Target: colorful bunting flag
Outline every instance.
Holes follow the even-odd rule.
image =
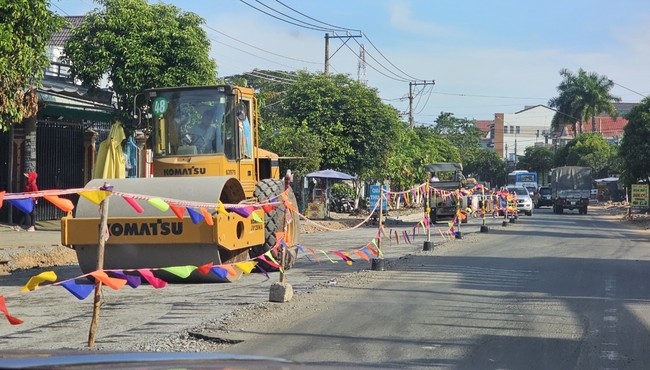
[[[197,266],[186,265],[184,266],[178,266],[166,267],[160,269],[184,279],[190,276],[193,271],[197,269]]]
[[[61,198],[57,195],[44,195],[43,197],[48,201],[64,212],[69,212],[73,210],[74,209],[74,205],[72,201],[68,199],[64,198]]]
[[[214,266],[210,268],[210,271],[215,274],[215,275],[221,279],[226,279],[226,278],[228,275],[228,270],[218,266]]]
[[[61,287],[62,286],[79,300],[83,300],[89,296],[95,288],[95,284],[79,284],[74,280],[69,280],[61,283]]]
[[[203,217],[207,225],[212,226],[214,225],[214,221],[211,214],[210,214],[206,208],[201,208],[200,210]]]
[[[126,285],[126,280],[117,278],[112,278],[108,276],[106,272],[100,270],[94,271],[89,274],[100,281],[105,285],[109,287],[114,290],[119,290]]]
[[[92,191],[87,191],[79,192],[78,194],[93,203],[97,205],[98,205],[110,194],[108,191],[102,190],[90,190]]]
[[[208,274],[211,270],[213,265],[213,261],[208,263],[197,267],[197,269],[200,273],[204,275]]]
[[[257,262],[255,261],[244,261],[246,262],[241,262],[235,263],[235,267],[240,270],[245,274],[250,274],[257,264]]]
[[[189,214],[191,219],[194,224],[200,224],[204,219],[203,215],[192,208],[188,207],[187,209],[188,213]]]
[[[39,284],[45,281],[49,281],[52,282],[56,281],[57,277],[56,273],[53,271],[46,271],[30,278],[25,286],[20,291],[30,291],[34,290],[39,287]]]
[[[176,215],[178,219],[182,220],[184,216],[185,210],[185,208],[184,207],[180,207],[173,204],[169,204],[170,208],[175,215]]]
[[[26,198],[24,199],[19,199],[7,200],[8,202],[17,208],[22,212],[28,214],[32,212],[34,205],[34,201],[30,198]]]
[[[368,262],[370,262],[370,259],[368,255],[361,250],[354,250],[354,253],[358,255],[361,258]]]
[[[170,207],[168,203],[166,203],[163,199],[156,197],[154,197],[149,199],[148,198],[147,202],[156,208],[163,212],[167,211]]]
[[[124,196],[122,198],[139,214],[144,212],[144,210],[133,198]]]
[[[5,316],[11,325],[18,325],[23,323],[23,321],[17,318],[10,315],[6,306],[4,296],[0,295],[0,312],[2,312]]]
[[[113,271],[109,271],[110,275],[117,278],[126,280],[127,284],[128,285],[133,288],[136,288],[141,285],[142,281],[140,276],[132,275],[127,274],[121,271],[111,270]]]
[[[156,289],[158,289],[163,288],[167,286],[167,282],[154,276],[151,270],[147,269],[139,269],[137,270],[145,279],[150,285]]]

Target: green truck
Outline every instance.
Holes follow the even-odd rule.
[[[563,166],[551,170],[551,184],[553,203],[553,212],[557,214],[562,214],[565,209],[573,210],[577,209],[580,214],[587,214],[592,185],[592,173],[591,168],[587,167],[571,166]]]

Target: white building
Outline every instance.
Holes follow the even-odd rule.
[[[527,147],[546,144],[550,144],[551,123],[556,111],[543,105],[537,105],[535,106],[527,107],[523,110],[511,114],[503,113],[503,150],[502,154],[503,158],[509,161],[516,161],[516,158],[523,156]]]

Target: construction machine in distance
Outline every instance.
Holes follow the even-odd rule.
[[[86,188],[97,188],[107,183],[119,192],[192,202],[215,204],[220,201],[224,204],[257,204],[270,201],[282,202],[286,184],[280,179],[279,156],[258,147],[258,108],[253,88],[224,85],[213,86],[158,88],[144,91],[151,116],[150,143],[153,155],[153,177],[132,179],[97,179],[87,183]],[[300,230],[298,212],[289,208],[285,218],[285,205],[281,203],[267,213],[260,209],[254,211],[264,223],[234,212],[217,212],[210,210],[215,226],[208,225],[205,221],[195,225],[187,213],[180,219],[170,212],[164,212],[146,202],[139,202],[144,212],[137,214],[129,203],[113,196],[109,205],[108,222],[109,237],[105,244],[104,269],[154,269],[155,275],[171,282],[213,282],[224,281],[213,274],[204,275],[195,270],[187,279],[181,279],[158,268],[187,265],[200,266],[210,263],[215,265],[242,262],[266,253],[276,247],[276,233],[285,231],[284,242],[291,250],[297,244]],[[97,268],[99,216],[97,205],[80,196],[75,216],[62,218],[62,244],[75,249],[81,269],[85,274]],[[258,259],[259,267],[267,271],[278,269]],[[293,253],[287,253],[286,269],[294,263]],[[288,201],[296,204],[295,196],[289,187],[287,197]],[[231,281],[239,277],[229,276],[226,280]]]

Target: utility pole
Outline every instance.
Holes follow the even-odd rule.
[[[413,92],[413,87],[416,86],[420,85],[424,86],[429,85],[434,85],[435,81],[433,80],[429,81],[423,80],[425,81],[419,81],[421,82],[415,81],[409,82],[409,124],[411,129],[415,128],[414,127],[413,104],[414,97]]]
[[[340,36],[335,33],[332,35],[326,32],[325,37],[325,55],[324,74],[327,75],[329,74],[329,65],[330,57],[334,55],[352,38],[362,37],[361,33],[358,35],[354,35],[348,34]],[[329,40],[333,38],[346,39],[340,47],[330,56],[329,49]]]

